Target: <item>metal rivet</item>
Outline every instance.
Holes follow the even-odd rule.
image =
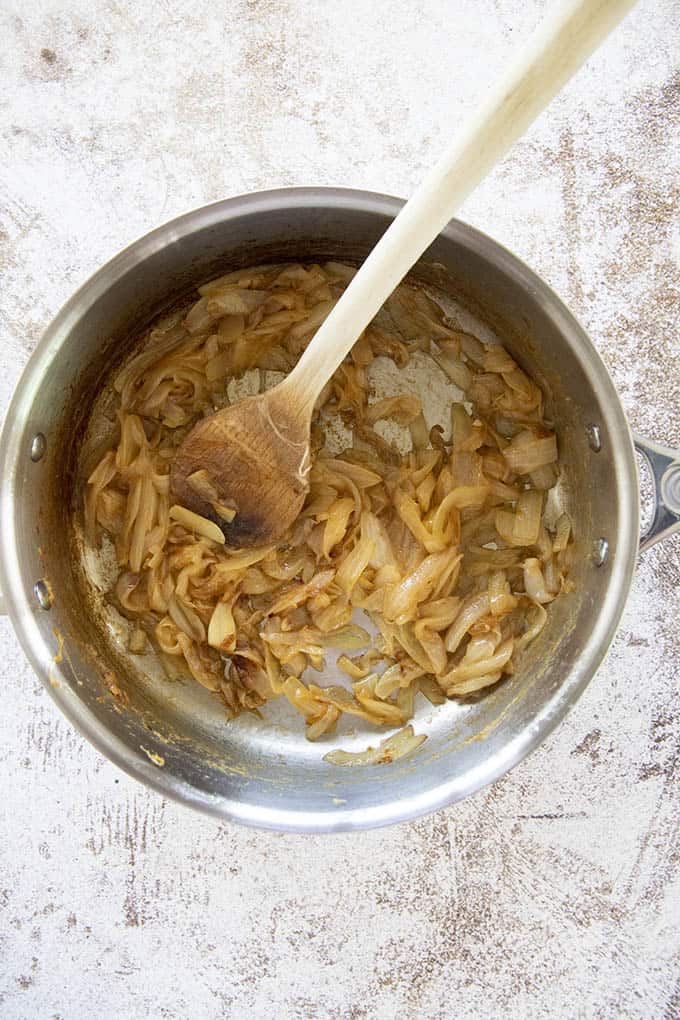
[[[673,463],[664,474],[662,478],[660,487],[661,493],[661,498],[671,512],[676,515],[680,514],[680,463]]]
[[[34,595],[41,609],[47,611],[51,609],[52,603],[52,598],[48,584],[43,580],[39,580],[34,586]]]
[[[590,448],[595,452],[601,452],[601,434],[599,426],[594,424],[591,424],[586,427],[586,431]]]
[[[46,441],[45,436],[41,433],[37,433],[33,438],[30,449],[30,456],[32,461],[37,462],[42,459],[46,451]]]
[[[609,544],[607,540],[603,538],[601,538],[595,541],[593,549],[593,561],[597,567],[603,566],[607,561],[609,550]]]

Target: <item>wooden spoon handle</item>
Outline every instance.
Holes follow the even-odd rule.
[[[567,0],[552,11],[473,115],[376,245],[303,354],[296,368],[282,385],[302,410],[310,407],[354,343],[401,280],[452,217],[455,211],[629,10],[636,0]]]

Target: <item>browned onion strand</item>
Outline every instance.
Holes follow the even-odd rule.
[[[261,389],[276,381],[270,374],[289,372],[355,271],[337,263],[261,267],[230,273],[199,288],[200,299],[185,313],[153,330],[143,350],[125,364],[114,383],[119,399],[120,437],[87,478],[83,518],[90,543],[97,544],[102,529],[113,541],[120,573],[110,598],[131,622],[130,651],[138,654],[150,648],[183,663],[197,681],[222,697],[230,718],[283,695],[304,716],[310,740],[332,732],[343,712],[382,726],[403,727],[412,716],[418,692],[434,704],[475,693],[513,672],[517,655],[546,623],[546,605],[570,584],[571,524],[564,513],[550,529],[546,517],[546,494],[558,476],[556,437],[544,420],[542,392],[499,344],[486,344],[459,328],[427,293],[406,284],[398,288],[326,387],[315,418],[309,495],[298,521],[279,545],[236,551],[229,549],[218,526],[171,502],[168,468],[177,447],[197,418],[229,403],[228,382],[255,368]],[[428,431],[419,398],[407,392],[374,399],[367,371],[376,357],[388,357],[402,370],[418,350],[465,392],[465,402],[451,405],[451,437],[439,425]],[[406,753],[422,742],[408,727],[398,739],[358,758],[341,753],[338,763],[387,761]],[[338,666],[347,677],[347,686],[321,686],[328,649],[339,649]],[[352,431],[352,446],[334,454],[328,443],[328,423],[339,420]],[[402,455],[379,427],[387,420],[409,430],[412,450]],[[210,479],[196,472],[196,491],[209,491]],[[354,622],[360,609],[378,636]],[[224,507],[225,520],[238,513],[238,507]],[[319,672],[319,683],[309,680],[309,669]]]

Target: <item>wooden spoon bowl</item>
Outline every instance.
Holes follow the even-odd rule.
[[[198,422],[182,443],[171,466],[171,486],[177,501],[194,512],[213,521],[221,527],[228,545],[234,547],[268,544],[281,538],[299,514],[308,488],[310,417],[296,402],[288,400],[288,392],[282,385],[261,395],[250,397]]]

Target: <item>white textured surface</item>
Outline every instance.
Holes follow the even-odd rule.
[[[4,1018],[305,1018],[664,1018],[680,1018],[677,759],[679,750],[678,643],[680,544],[675,539],[642,558],[620,632],[601,671],[568,719],[541,749],[496,786],[443,813],[399,828],[334,838],[278,836],[241,830],[198,816],[145,791],[97,755],[62,719],[26,664],[7,621],[0,622],[2,703],[0,733],[3,791],[0,807],[0,1014]],[[321,1],[231,0],[228,4],[98,0],[4,0],[0,14],[3,158],[0,162],[0,411],[43,327],[70,292],[121,245],[182,210],[232,193],[284,184],[337,183],[406,195],[441,150],[445,138],[547,5],[536,0]],[[513,249],[549,281],[579,315],[610,366],[633,426],[680,447],[680,356],[677,337],[678,77],[680,38],[675,0],[644,0],[461,213]]]

